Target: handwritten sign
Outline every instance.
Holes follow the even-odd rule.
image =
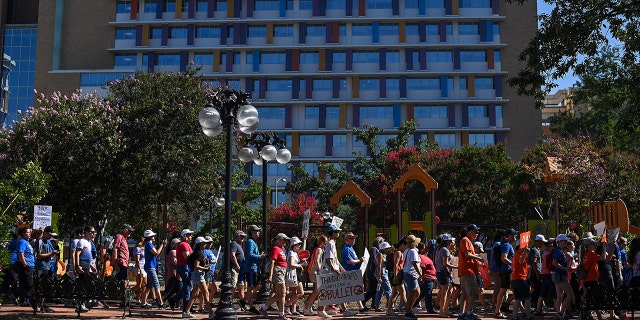
[[[364,285],[362,275],[360,270],[353,270],[338,274],[334,272],[321,274],[317,275],[319,296],[318,297],[319,305],[322,306],[349,302],[362,301],[364,298]]]
[[[342,224],[344,221],[343,219],[336,216],[333,216],[332,219],[332,223],[330,224],[333,224],[339,228],[340,228]]]
[[[596,232],[596,236],[603,236],[604,234],[606,225],[605,221],[602,221],[594,225],[594,228]]]
[[[370,259],[370,254],[367,248],[365,248],[363,257],[364,257],[363,261],[361,264],[360,270],[361,270],[363,276],[364,278],[364,274],[365,274],[369,259]]]
[[[302,227],[302,232],[301,234],[302,238],[308,237],[309,231],[310,211],[308,208],[306,211],[305,209]]]
[[[530,241],[531,233],[530,231],[528,231],[520,233],[520,236],[519,241],[520,239],[519,247],[520,249],[525,248],[527,247]]]
[[[38,229],[42,227],[50,226],[52,221],[52,206],[36,205],[34,208],[34,212],[33,229]]]

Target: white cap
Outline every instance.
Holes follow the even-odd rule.
[[[473,243],[474,246],[479,248],[479,250],[482,254],[484,252],[483,245],[481,242],[477,241]]]
[[[297,237],[295,236],[293,237],[291,237],[290,244],[291,242],[291,246],[301,243],[303,242]]]
[[[212,242],[208,240],[204,237],[200,236],[201,237],[197,237],[195,243],[195,244],[204,243]]]
[[[388,242],[384,241],[386,242],[382,242],[379,247],[381,251],[382,250],[392,247],[391,246]]]
[[[189,229],[183,229],[181,232],[181,236],[183,237],[187,234],[192,234],[195,232]]]
[[[541,241],[545,242],[547,241],[545,237],[543,236],[545,235],[539,234],[537,236],[536,234],[535,241]]]
[[[144,233],[144,237],[147,238],[151,237],[156,235],[156,233],[155,233],[151,230],[145,230]]]

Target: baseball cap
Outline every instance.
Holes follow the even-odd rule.
[[[342,231],[342,229],[333,224],[332,224],[328,227],[327,232],[338,231]]]
[[[145,230],[144,233],[144,237],[146,238],[151,237],[156,235],[156,233],[155,233],[151,230]]]
[[[535,240],[536,241],[538,241],[547,242],[547,238],[546,240],[544,236],[545,235],[540,234],[536,235]]]
[[[479,250],[482,254],[484,252],[483,245],[481,242],[477,241],[473,243],[474,246],[479,248]]]
[[[467,232],[469,231],[473,231],[478,232],[480,230],[478,226],[474,224],[469,224],[466,228]]]
[[[261,231],[261,228],[256,225],[249,225],[247,228],[248,233],[249,232],[254,231]]]
[[[442,241],[455,241],[455,238],[452,237],[451,234],[446,233],[441,235]]]
[[[184,237],[188,234],[192,234],[195,232],[189,229],[183,229],[181,232],[181,236]]]
[[[564,234],[560,234],[556,237],[556,241],[566,241],[570,240],[570,238]]]
[[[505,230],[505,235],[516,235],[518,234],[518,230],[517,232],[516,230],[512,228],[509,228]]]
[[[292,246],[298,244],[303,242],[297,237],[295,236],[290,238],[291,244]]]
[[[135,230],[132,226],[128,224],[124,224],[123,226],[122,224],[121,230],[128,230],[130,232],[136,231]]]
[[[199,237],[197,237],[195,241],[195,244],[204,243],[202,242],[207,242],[205,238],[201,236]]]
[[[246,233],[241,230],[237,230],[235,233],[235,236],[239,236],[246,237],[247,235]]]
[[[586,238],[582,240],[583,245],[586,246],[593,244],[597,244],[597,241],[592,238]]]
[[[357,238],[357,235],[353,234],[355,233],[349,232],[345,234],[345,239],[349,239],[353,238],[353,239]]]
[[[583,233],[582,239],[583,238],[593,238],[595,237],[592,232],[586,231],[588,232]]]
[[[386,242],[382,242],[380,245],[380,250],[383,250],[391,247],[391,246],[388,242],[384,241]]]
[[[287,240],[291,239],[285,234],[283,233],[278,233],[275,238],[276,240],[280,239]]]
[[[213,238],[212,237],[207,235],[206,237],[205,235],[205,240],[207,240],[207,242],[213,242]]]
[[[57,235],[57,234],[54,230],[52,226],[48,226],[44,228],[43,232],[49,232],[52,237],[56,237]]]

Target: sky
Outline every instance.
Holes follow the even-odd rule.
[[[564,89],[572,86],[577,82],[577,78],[573,76],[571,72],[562,79],[558,79],[554,82],[559,85],[551,91],[552,93],[560,89]],[[537,0],[538,10],[538,14],[545,13],[550,13],[552,9],[550,5],[546,3],[542,0]]]

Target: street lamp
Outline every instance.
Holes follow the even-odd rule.
[[[278,183],[281,181],[285,183],[288,181],[284,178],[280,178],[276,180],[275,185],[275,208],[278,208]]]
[[[227,259],[230,255],[231,229],[231,200],[232,140],[232,131],[237,130],[243,133],[250,134],[256,131],[259,125],[258,110],[248,103],[248,94],[225,87],[221,87],[209,98],[209,102],[204,109],[200,111],[198,118],[203,131],[207,136],[214,137],[221,133],[224,128],[226,132],[225,141],[226,145],[225,174],[225,191],[224,240],[223,276],[219,303],[215,313],[215,319],[237,319],[236,313],[232,306],[232,282],[230,259]]]
[[[213,233],[212,228],[213,230],[212,223],[212,217],[214,206],[215,206],[216,209],[224,206],[226,202],[226,200],[222,197],[218,197],[212,196],[208,199],[212,202],[213,206],[210,208],[209,227],[209,233],[211,234]]]
[[[274,133],[270,132],[254,133],[246,141],[247,146],[241,148],[238,152],[238,156],[241,161],[246,162],[252,161],[257,165],[262,165],[262,189],[263,195],[262,218],[262,229],[264,233],[263,240],[263,249],[266,253],[269,244],[267,228],[267,166],[268,162],[275,159],[279,164],[287,164],[291,159],[291,152],[285,146],[285,140]],[[269,297],[269,289],[267,288],[266,275],[261,278],[261,288],[257,296],[256,301],[261,302],[266,302]],[[254,148],[260,151],[255,151]]]

